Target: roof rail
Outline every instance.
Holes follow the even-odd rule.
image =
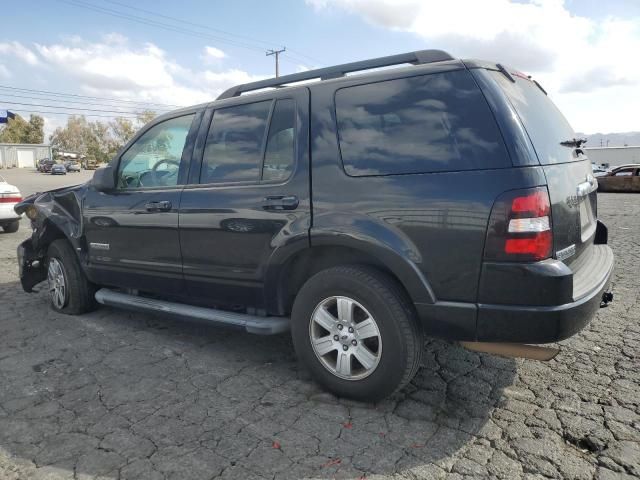
[[[222,93],[217,99],[219,100],[238,96],[242,93],[272,87],[280,87],[286,84],[319,78],[325,80],[342,77],[348,73],[408,63],[416,65],[445,61],[455,59],[448,53],[442,50],[430,49],[376,58],[328,67],[257,81],[232,87]]]

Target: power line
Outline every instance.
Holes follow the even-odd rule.
[[[121,11],[103,7],[88,3],[82,2],[79,0],[57,0],[60,2],[106,14],[131,21],[137,22],[175,32],[207,39],[211,39],[236,46],[250,49],[262,52],[262,48],[212,35],[169,24],[155,20],[142,17],[121,12]]]
[[[83,113],[71,112],[59,112],[51,111],[31,110],[15,109],[11,109],[11,112],[18,112],[35,114],[52,115],[78,116],[91,117],[112,118],[116,117],[113,115],[87,114]],[[125,115],[118,115],[118,117],[132,119],[137,119],[137,116]]]
[[[127,100],[104,97],[90,96],[75,94],[56,92],[45,90],[39,90],[22,88],[4,85],[0,85],[0,89],[5,89],[23,92],[28,92],[40,94],[46,94],[56,96],[70,97],[91,99],[108,101],[122,103],[145,105],[154,105],[161,106],[174,107],[178,108],[183,106],[179,105],[175,105],[158,103]]]
[[[152,19],[131,14],[115,9],[103,7],[80,0],[56,0],[77,7],[83,8],[130,21],[136,22],[170,31],[201,38],[212,40],[247,49],[262,52],[264,47],[255,45],[201,32]],[[190,24],[190,22],[165,15],[156,14],[162,17],[171,19],[175,21]],[[273,45],[271,42],[259,41],[261,43]],[[306,60],[295,59],[299,62],[306,63]],[[199,26],[210,30],[214,30],[209,27]],[[310,59],[307,55],[301,54]],[[137,8],[135,10],[143,10]]]
[[[255,42],[264,45],[271,46],[281,44],[281,42],[274,42],[255,38],[211,27],[211,26],[193,22],[175,17],[155,12],[145,9],[128,5],[119,1],[113,0],[105,0],[106,2],[158,17],[163,18],[184,24],[211,31]],[[308,55],[293,49],[289,49],[289,53],[287,54],[293,58],[292,52],[297,57],[305,58],[311,61],[315,64],[321,65],[323,62]],[[301,60],[299,58],[295,60]]]
[[[26,96],[7,93],[3,92],[4,97],[8,97],[19,98],[33,100],[40,100],[56,102],[64,102],[65,105],[61,105],[63,108],[67,104],[73,104],[86,105],[108,107],[117,107],[118,105],[109,104],[105,103],[85,102],[80,101],[76,100],[61,99],[48,97],[42,97]],[[159,111],[168,111],[168,109],[153,109]]]
[[[145,113],[142,111],[132,111],[110,110],[97,109],[81,108],[69,107],[69,109],[74,110],[94,112],[107,113],[112,113],[121,114],[119,113],[139,115]],[[37,104],[33,103],[13,102],[4,100],[0,100],[0,104],[20,105],[25,106],[29,106],[49,108],[64,108],[66,107],[55,105]]]

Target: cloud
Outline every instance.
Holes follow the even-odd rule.
[[[426,44],[442,48],[461,58],[479,58],[492,59],[535,74],[544,74],[544,82],[557,91],[576,91],[587,92],[596,89],[624,84],[640,83],[640,68],[636,62],[629,61],[640,48],[640,32],[638,19],[621,19],[607,18],[600,21],[571,13],[561,0],[449,0],[445,2],[432,0],[306,0],[315,10],[328,12],[342,10],[360,16],[370,23],[383,28],[412,33],[424,39]],[[596,73],[577,79],[587,68],[597,72],[608,71],[606,75]]]
[[[572,92],[585,93],[590,92],[596,89],[615,86],[636,85],[639,81],[626,77],[618,77],[609,67],[595,67],[580,73],[568,79],[562,86],[560,90],[561,93],[574,93]]]
[[[221,92],[233,85],[247,82],[260,78],[238,69],[219,70],[211,68],[203,70],[192,70],[182,65],[153,43],[135,44],[122,35],[113,33],[102,37],[102,42],[92,42],[80,41],[76,38],[68,38],[58,43],[50,44],[36,44],[35,48],[43,63],[79,86],[83,91],[92,95],[114,97],[130,100],[178,105],[189,105],[211,101]],[[225,53],[213,47],[206,47],[205,52],[211,57],[222,58]]]
[[[12,76],[10,71],[9,71],[7,67],[2,64],[0,64],[0,78],[4,78],[7,79],[11,77]]]
[[[219,60],[225,58],[226,56],[225,52],[215,47],[210,46],[206,46],[204,49],[203,57],[208,60]]]
[[[623,18],[609,16],[598,19],[571,12],[563,0],[415,0],[305,0],[318,14],[333,15],[352,14],[379,28],[412,34],[422,39],[427,47],[445,49],[458,58],[478,58],[497,61],[533,75],[544,87],[575,127],[583,131],[612,130],[636,130],[640,128],[633,112],[640,110],[640,98],[636,93],[640,85],[640,63],[633,60],[640,49],[640,18],[631,16]]]
[[[0,43],[0,55],[11,55],[16,57],[26,63],[30,65],[36,65],[40,62],[37,57],[33,51],[23,45],[20,42],[15,41],[9,42]]]

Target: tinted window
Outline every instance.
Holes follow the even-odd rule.
[[[262,173],[262,179],[265,181],[282,181],[287,179],[290,175],[292,171],[294,163],[294,138],[295,116],[295,102],[290,99],[284,99],[276,102],[269,129],[269,134],[266,148]]]
[[[117,178],[119,189],[147,187],[172,186],[177,184],[178,177],[182,155],[186,140],[194,115],[192,114],[164,121],[154,126],[146,132],[122,155],[118,168]]]
[[[515,76],[515,84],[506,78],[504,74],[492,71],[491,73],[508,97],[519,116],[534,146],[540,163],[545,164],[553,164],[585,159],[573,155],[573,148],[562,146],[560,142],[575,138],[575,133],[565,118],[547,95],[542,92],[534,82]]]
[[[271,101],[260,102],[218,109],[214,113],[205,148],[201,178],[201,183],[209,183],[239,181],[259,181],[262,156],[262,148]]]
[[[455,71],[393,80],[341,89],[336,94],[336,109],[342,158],[346,172],[350,175],[374,175],[416,173],[507,167],[511,165],[494,119],[482,94],[467,71]]]

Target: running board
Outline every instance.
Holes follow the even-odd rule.
[[[465,348],[473,351],[487,353],[513,358],[524,358],[543,361],[548,361],[555,357],[559,352],[559,348],[551,347],[544,347],[526,344],[508,343],[471,342],[463,342],[459,343]]]
[[[249,333],[264,335],[276,334],[288,331],[290,327],[290,320],[286,317],[264,317],[195,306],[142,297],[114,291],[103,287],[95,293],[95,298],[98,303],[105,305],[143,312],[154,313],[210,322],[214,324],[232,326],[244,328]]]

